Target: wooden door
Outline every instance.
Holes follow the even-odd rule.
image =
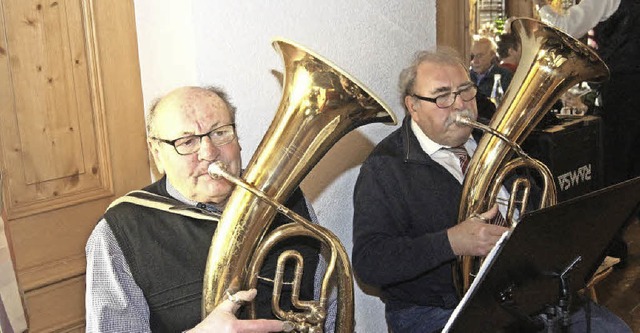
[[[472,16],[473,12],[469,9],[474,7],[475,0],[436,0],[436,7],[437,12],[436,17],[436,30],[437,46],[445,46],[450,47],[457,51],[463,59],[469,59],[471,41],[471,37],[475,29],[475,18]]]
[[[30,332],[53,331],[84,331],[84,280],[85,264],[84,247],[88,236],[106,207],[116,197],[150,182],[150,175],[145,143],[144,117],[138,59],[133,0],[0,0],[0,170],[4,176],[3,196],[16,262],[18,281],[24,293]]]

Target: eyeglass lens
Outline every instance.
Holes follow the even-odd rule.
[[[177,139],[174,143],[174,147],[178,153],[184,155],[193,153],[199,150],[200,148],[203,137],[208,136],[214,146],[220,146],[231,142],[235,137],[235,131],[233,123],[228,125],[222,126],[202,135],[193,135]]]
[[[458,91],[437,97],[436,98],[436,103],[438,107],[442,108],[446,108],[454,104],[456,97],[459,95],[462,100],[466,102],[469,101],[475,97],[477,92],[477,88],[473,85]]]

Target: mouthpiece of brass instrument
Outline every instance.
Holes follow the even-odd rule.
[[[208,174],[214,179],[218,179],[223,176],[226,172],[227,171],[227,167],[225,163],[221,161],[217,161],[210,164],[207,170]]]
[[[469,118],[459,114],[458,113],[455,117],[454,122],[457,124],[469,125],[470,124],[470,120]]]

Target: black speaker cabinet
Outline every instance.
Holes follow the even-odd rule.
[[[547,165],[554,177],[558,194],[558,201],[562,201],[582,195],[603,187],[603,180],[601,120],[598,116],[575,116],[561,119],[560,123],[539,129],[535,129],[523,143],[523,148],[530,156],[535,158]]]

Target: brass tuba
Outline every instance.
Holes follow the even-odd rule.
[[[464,182],[459,210],[459,222],[489,209],[496,201],[497,194],[507,174],[520,167],[530,167],[540,172],[544,181],[541,208],[556,204],[555,184],[549,170],[543,163],[528,156],[519,146],[539,122],[557,99],[570,88],[581,81],[602,81],[608,78],[609,72],[607,66],[588,46],[556,29],[534,19],[520,18],[513,21],[511,27],[521,42],[522,55],[517,69],[503,99],[488,127],[466,118],[459,118],[456,122],[487,131],[480,140],[477,149],[470,162]],[[530,185],[526,179],[520,178],[513,183],[506,221],[515,226],[514,211],[520,204],[520,214],[524,213],[530,189]],[[478,258],[467,256],[460,256],[454,274],[459,293],[464,294],[468,289],[478,265]],[[514,152],[519,156],[510,161]],[[516,193],[522,193],[522,197],[516,198]]]
[[[237,185],[227,203],[211,243],[204,277],[202,310],[205,317],[223,300],[226,292],[254,288],[262,261],[272,245],[286,238],[300,235],[313,236],[331,250],[319,300],[303,301],[298,299],[295,282],[293,287],[292,304],[302,312],[284,312],[278,305],[281,277],[275,276],[272,310],[277,317],[292,323],[296,331],[321,332],[326,314],[330,274],[335,273],[338,292],[338,316],[336,323],[336,332],[353,332],[353,277],[348,256],[338,238],[331,231],[307,221],[282,205],[316,163],[342,136],[359,126],[375,122],[397,124],[394,113],[361,84],[323,58],[291,42],[276,39],[272,45],[282,56],[285,67],[282,99],[274,119],[243,174],[243,179],[225,173],[224,166],[214,163],[209,168],[210,175],[224,177]],[[278,211],[296,222],[281,226],[269,235],[264,235]],[[277,262],[293,260],[299,270],[303,259],[300,254],[285,251]],[[250,305],[251,316],[256,316]],[[293,281],[300,280],[298,275]]]

